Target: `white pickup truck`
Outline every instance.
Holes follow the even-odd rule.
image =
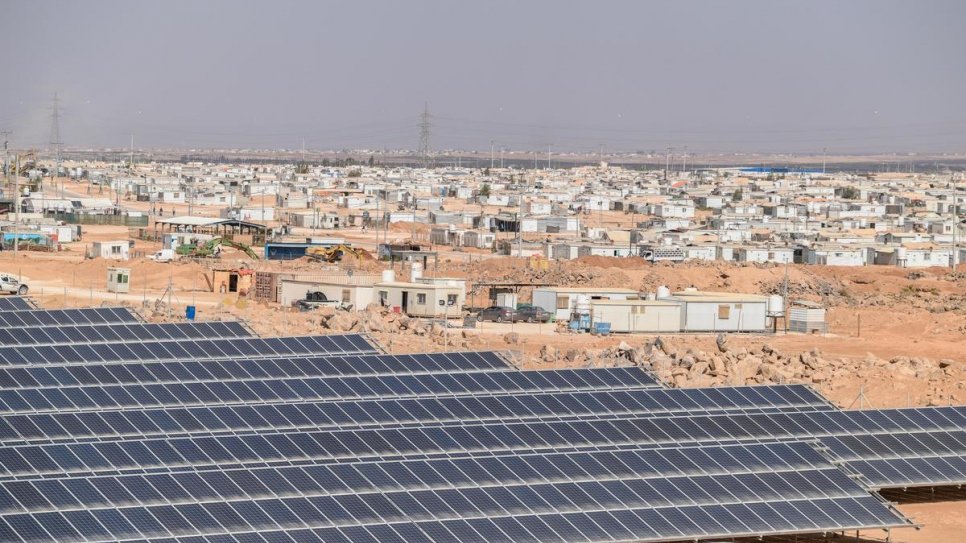
[[[22,283],[14,276],[7,274],[0,273],[0,292],[11,294],[26,295],[29,289],[28,285]]]
[[[170,249],[163,249],[152,254],[147,256],[148,259],[161,263],[171,262],[175,260],[179,257],[174,250]]]

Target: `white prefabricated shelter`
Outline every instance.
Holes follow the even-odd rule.
[[[678,302],[681,306],[681,331],[688,332],[747,332],[768,330],[768,296],[732,293],[706,292],[695,290],[680,291],[665,300]]]
[[[92,243],[92,252],[94,258],[102,258],[118,260],[129,260],[130,243],[126,240],[119,241],[104,241]]]
[[[540,307],[552,314],[555,320],[569,321],[572,314],[576,308],[577,300],[584,297],[589,303],[598,300],[628,300],[640,298],[639,292],[633,289],[617,288],[568,287],[540,287],[533,290],[533,305]]]
[[[592,323],[609,323],[611,332],[643,333],[654,332],[662,332],[675,333],[680,331],[681,321],[681,307],[679,303],[663,300],[595,300],[590,302]]]
[[[414,317],[435,318],[457,318],[462,317],[462,308],[465,303],[465,289],[448,284],[401,282],[378,282],[374,287],[376,302],[383,306]]]
[[[126,268],[109,267],[107,271],[107,291],[117,293],[125,293],[129,292],[130,284],[130,269]]]
[[[817,303],[801,300],[791,302],[789,313],[789,331],[803,333],[823,333],[827,333],[826,312],[825,307]]]
[[[309,291],[321,291],[328,300],[340,301],[344,304],[351,304],[353,309],[363,309],[374,301],[374,291],[371,280],[366,285],[364,281],[356,281],[354,276],[351,283],[344,281],[339,281],[334,279],[326,281],[316,281],[309,279],[281,279],[278,292],[278,302],[284,306],[288,306],[299,300],[303,300]],[[378,276],[374,276],[375,281],[378,281]]]

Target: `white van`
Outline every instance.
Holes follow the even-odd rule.
[[[170,262],[176,260],[177,256],[176,252],[171,249],[163,249],[158,251],[151,255],[148,255],[148,258],[154,261],[163,263]]]

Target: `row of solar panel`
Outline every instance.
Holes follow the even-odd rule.
[[[201,341],[163,341],[84,345],[22,346],[0,346],[0,365],[47,364],[69,364],[131,361],[221,359],[232,358],[270,357],[319,354],[374,353],[377,349],[361,335],[335,335],[331,336],[302,336],[298,337],[217,339]]]
[[[280,358],[158,362],[137,362],[102,364],[81,364],[77,365],[0,367],[0,388],[26,388],[85,385],[146,384],[170,382],[177,383],[204,381],[260,379],[291,377],[315,377],[361,375],[437,373],[495,370],[504,371],[515,369],[495,352],[465,352],[404,355],[375,355],[341,356],[333,355]]]
[[[299,497],[420,490],[510,486],[523,484],[608,483],[618,481],[647,481],[655,489],[645,505],[664,506],[683,500],[682,493],[690,492],[704,502],[711,496],[730,501],[757,496],[771,499],[781,496],[797,499],[823,496],[821,488],[807,483],[788,486],[775,479],[775,472],[826,471],[826,476],[841,480],[845,474],[828,474],[837,470],[811,448],[801,443],[722,446],[578,453],[534,454],[518,456],[375,462],[253,468],[245,470],[191,471],[114,476],[46,478],[0,482],[0,514],[38,510],[118,507],[194,501],[257,499],[269,497]],[[670,480],[692,477],[706,478],[708,485],[668,484]]]
[[[902,519],[874,497],[861,497],[785,502],[713,505],[657,509],[621,509],[605,511],[486,517],[416,522],[403,519],[390,523],[323,528],[329,524],[319,508],[328,505],[322,500],[276,500],[234,506],[212,503],[187,506],[180,511],[171,506],[160,506],[146,516],[135,510],[66,511],[12,516],[0,519],[0,535],[5,541],[54,542],[80,540],[81,532],[89,542],[216,543],[312,543],[453,543],[493,543],[597,541],[656,541],[700,539],[738,535],[754,536],[786,532],[831,532],[884,526],[893,527],[907,525]],[[267,525],[284,529],[253,531],[246,519],[261,520]],[[200,534],[171,539],[167,534]]]
[[[547,451],[594,448],[678,446],[768,440],[797,440],[846,435],[879,435],[903,431],[958,432],[966,425],[966,408],[924,408],[875,412],[890,420],[890,425],[878,424],[871,411],[712,415],[685,417],[657,417],[608,420],[527,423],[330,431],[283,431],[207,437],[199,436],[165,439],[142,439],[5,447],[0,462],[3,476],[25,476],[60,473],[116,471],[188,466],[232,466],[274,462],[308,461],[379,460],[484,454],[508,454],[537,450]],[[949,455],[949,450],[936,451],[935,456]]]
[[[479,372],[289,379],[262,379],[258,380],[194,382],[180,384],[93,386],[0,390],[0,411],[38,411],[128,407],[142,407],[280,401],[449,395],[576,390],[587,389],[657,387],[656,381],[648,372],[636,367],[516,372]]]
[[[237,321],[222,322],[170,323],[150,323],[116,324],[108,326],[79,325],[37,328],[31,327],[16,329],[0,329],[0,345],[43,345],[114,342],[119,341],[148,341],[252,337],[252,333]]]
[[[16,328],[50,326],[79,325],[98,325],[142,322],[139,316],[131,310],[123,307],[50,310],[42,310],[26,307],[18,310],[5,310],[0,307],[0,328]]]
[[[903,520],[806,446],[773,444],[764,446],[631,452],[615,455],[559,455],[551,465],[557,477],[568,482],[548,482],[545,476],[524,482],[511,464],[480,463],[476,469],[420,462],[375,467],[385,474],[402,469],[417,490],[347,491],[324,492],[321,481],[377,481],[373,470],[348,475],[353,466],[333,467],[327,474],[307,472],[283,486],[267,477],[226,471],[216,488],[199,477],[158,475],[120,479],[104,478],[86,488],[74,480],[7,483],[3,501],[32,511],[28,514],[4,514],[0,533],[18,534],[26,540],[61,540],[80,536],[90,541],[129,538],[291,528],[316,528],[387,524],[401,521],[446,520],[638,510],[665,520],[659,531],[649,522],[649,537],[667,537],[690,533],[710,534],[768,532],[819,527],[858,527],[874,525],[903,525]],[[774,503],[773,514],[746,519],[732,515],[727,508],[742,503]],[[254,481],[269,498],[235,498]],[[515,474],[518,483],[492,484],[493,473]],[[845,499],[855,500],[848,509],[835,509],[831,503]],[[524,475],[541,468],[522,461]],[[701,508],[680,519],[682,508]],[[78,518],[97,518],[95,522],[77,523]],[[85,508],[74,512],[70,499]],[[41,512],[51,506],[61,510],[57,513]],[[725,457],[729,468],[716,462],[719,457]],[[569,470],[585,475],[566,478]],[[491,475],[474,480],[468,477],[483,473]],[[607,466],[618,466],[621,477]],[[643,466],[640,472],[629,466]]]
[[[72,413],[61,411],[45,414],[0,415],[0,442],[14,443],[35,440],[75,440],[100,437],[166,435],[302,428],[306,429],[381,426],[460,424],[475,422],[510,422],[537,419],[561,420],[602,417],[708,413],[712,412],[780,410],[785,411],[832,409],[818,395],[800,384],[768,389],[767,397],[754,387],[694,389],[666,389],[612,390],[564,393],[528,393],[521,395],[478,395],[458,397],[309,402],[270,404],[218,405],[184,408],[105,410]]]
[[[30,299],[18,296],[5,296],[0,298],[0,311],[11,311],[32,309],[36,307],[34,303]]]

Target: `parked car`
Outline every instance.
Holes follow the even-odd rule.
[[[521,320],[529,323],[538,322],[547,322],[551,317],[550,313],[540,307],[529,305],[517,309],[516,312],[517,316],[517,320]]]
[[[514,322],[519,320],[516,312],[513,308],[497,306],[492,306],[481,310],[477,316],[477,321]]]
[[[29,289],[28,285],[22,283],[14,276],[7,274],[0,274],[0,292],[11,294],[26,295]]]

